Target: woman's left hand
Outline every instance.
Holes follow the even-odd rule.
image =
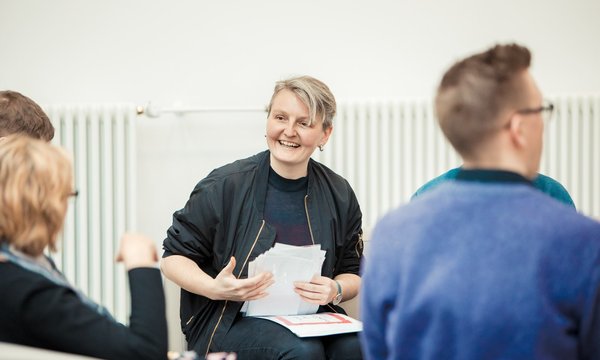
[[[331,302],[337,294],[337,285],[334,280],[323,276],[314,276],[310,282],[294,282],[294,290],[303,300],[314,304],[325,305]]]

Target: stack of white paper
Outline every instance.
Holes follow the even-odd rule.
[[[249,263],[248,277],[250,277],[261,272],[268,271],[273,274],[274,282],[266,291],[270,294],[261,299],[247,302],[242,309],[246,316],[296,315],[305,314],[314,314],[318,309],[318,305],[309,303],[302,300],[299,295],[294,292],[294,281],[301,281],[309,282],[313,276],[321,274],[321,269],[325,256],[325,251],[320,249],[320,245],[302,246],[294,246],[276,243],[275,246]]]

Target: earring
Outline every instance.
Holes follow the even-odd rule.
[[[324,145],[319,145],[318,147],[321,152],[324,150]]]

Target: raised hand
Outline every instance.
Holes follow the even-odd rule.
[[[231,257],[230,261],[215,278],[210,290],[210,298],[214,300],[220,300],[243,301],[254,300],[262,298],[269,294],[265,290],[274,283],[273,276],[271,272],[264,272],[249,278],[243,279],[238,279],[233,273],[236,263],[235,257]]]
[[[119,250],[116,257],[116,262],[123,262],[127,270],[139,267],[154,267],[158,260],[155,243],[152,240],[144,235],[135,233],[125,233],[121,238]]]

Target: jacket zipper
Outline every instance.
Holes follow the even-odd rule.
[[[243,270],[246,265],[250,255],[252,252],[265,225],[265,221],[263,218],[261,226],[252,246],[248,253],[242,266],[237,276],[238,280]],[[229,300],[226,300],[223,306],[221,313],[209,340],[209,342],[206,350],[205,357],[208,356],[209,350],[215,333],[221,321],[227,306]]]
[[[248,253],[242,266],[237,276],[238,280],[243,270],[247,263],[252,252],[263,229],[265,225],[265,221],[263,218],[261,226],[257,235],[251,248]]]
[[[307,203],[308,199],[308,194],[306,194],[304,200],[304,205],[307,219],[309,230],[310,235],[311,239],[313,245],[315,245],[312,228],[310,218],[308,211]]]
[[[308,211],[307,205],[308,195],[305,195],[304,201],[305,209],[306,214],[308,223],[309,229],[310,234],[313,245],[315,245],[310,218]],[[333,312],[338,313],[335,308],[334,309],[331,305],[327,304],[327,305]]]
[[[313,245],[315,245],[310,218],[308,211],[307,205],[308,195],[305,195],[304,201],[305,209],[306,214],[308,223],[309,229],[310,234]],[[329,304],[326,305],[335,313],[338,313],[338,311],[333,307]]]
[[[338,312],[334,307],[329,304],[326,305],[335,313],[339,313]]]

